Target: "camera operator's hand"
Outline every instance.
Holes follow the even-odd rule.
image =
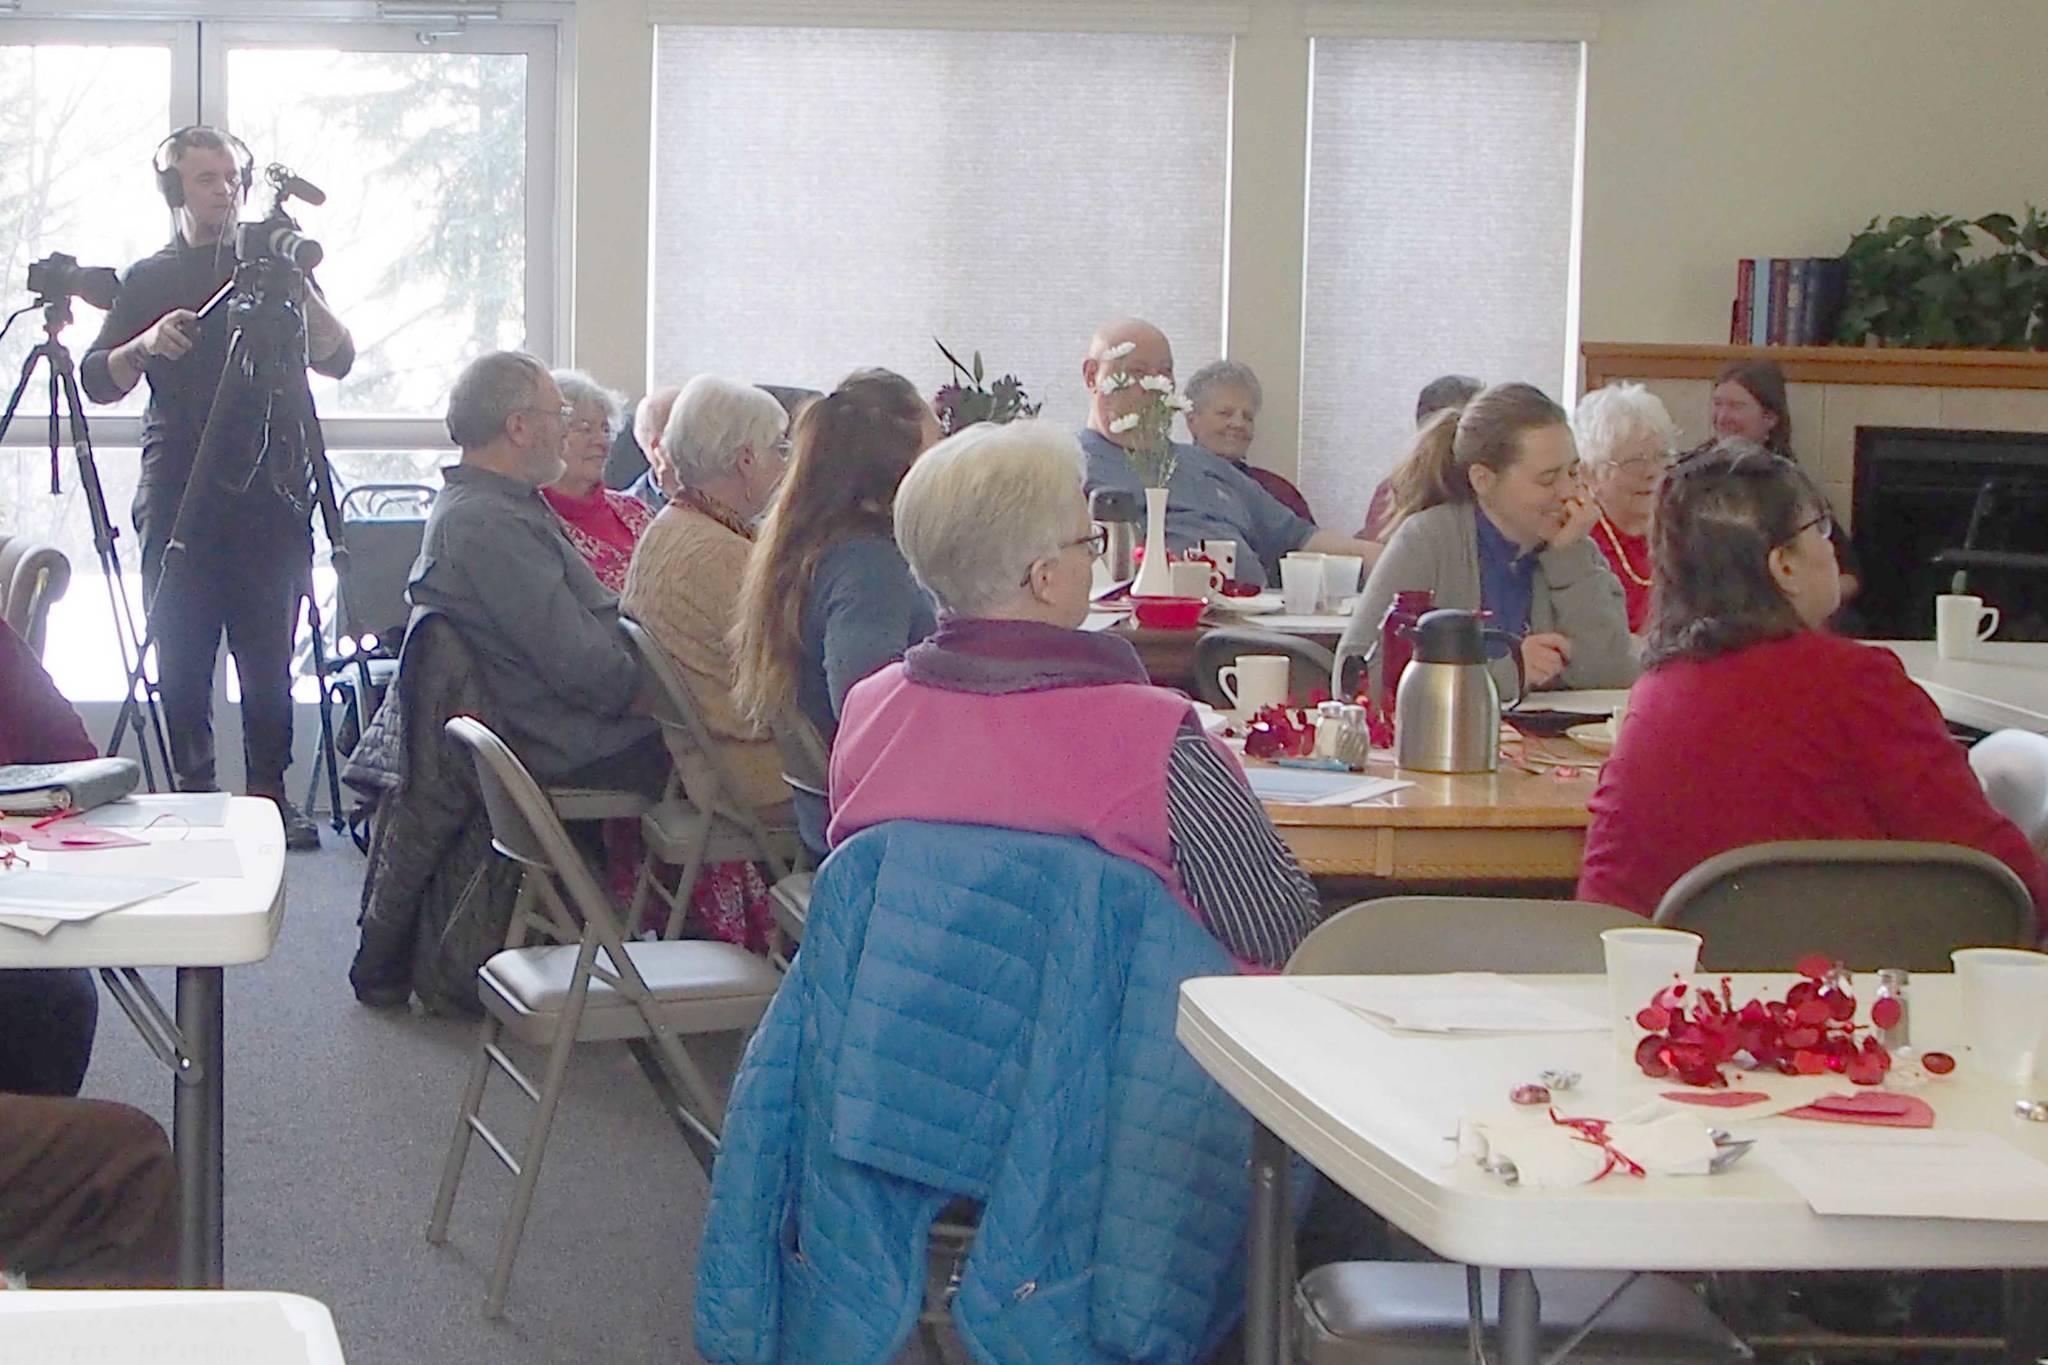
[[[197,341],[201,322],[195,312],[185,309],[177,309],[166,314],[137,338],[137,344],[146,356],[174,360],[181,358],[189,352]]]

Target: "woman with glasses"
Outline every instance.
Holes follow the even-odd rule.
[[[1001,426],[978,424],[938,444],[906,477],[893,507],[896,536],[913,574],[941,607],[938,631],[847,695],[833,752],[830,839],[834,846],[872,824],[908,818],[1080,837],[1154,870],[1196,919],[1239,960],[1277,969],[1319,919],[1317,895],[1252,793],[1234,756],[1204,732],[1184,695],[1152,685],[1133,648],[1122,638],[1080,629],[1088,614],[1091,567],[1100,540],[1083,493],[1083,457],[1075,436],[1048,423],[1027,421]]]
[[[564,398],[567,412],[562,453],[563,473],[540,491],[561,522],[565,536],[613,593],[622,592],[635,545],[649,523],[653,514],[635,498],[605,488],[602,480],[614,432],[619,428],[624,399],[579,370],[556,370],[552,375]]]
[[[786,415],[777,400],[758,387],[714,376],[698,376],[680,391],[656,442],[669,473],[669,501],[641,538],[626,578],[621,608],[646,629],[671,657],[712,740],[733,798],[751,805],[769,824],[787,824],[789,794],[773,735],[742,717],[733,696],[734,660],[729,638],[757,523],[781,479],[788,448]],[[716,937],[759,951],[765,949],[770,917],[765,883],[751,863],[712,864],[699,879],[692,909]],[[694,760],[678,753],[679,764]]]
[[[1639,635],[1647,621],[1652,581],[1648,534],[1659,481],[1677,444],[1677,429],[1661,401],[1640,384],[1620,383],[1595,390],[1580,400],[1572,424],[1579,453],[1599,514],[1589,535],[1620,582],[1625,596],[1629,631]]]
[[[1513,382],[1489,388],[1461,407],[1433,415],[1416,437],[1393,513],[1394,533],[1368,579],[1342,639],[1341,652],[1356,657],[1379,638],[1382,618],[1399,591],[1431,590],[1436,607],[1488,611],[1494,624],[1521,638],[1522,671],[1529,687],[1603,688],[1628,686],[1637,673],[1622,587],[1588,536],[1601,511],[1580,483],[1578,455],[1564,410],[1533,386]],[[1503,698],[1512,696],[1517,673],[1510,660],[1495,665]]]
[[[894,538],[890,509],[899,483],[940,433],[936,415],[907,379],[888,370],[868,369],[850,375],[831,393],[805,406],[795,421],[789,466],[758,535],[739,594],[734,630],[736,694],[743,715],[762,728],[788,723],[793,710],[829,745],[848,689],[931,633],[937,623],[931,599],[913,579]],[[814,852],[824,850],[824,803],[799,793],[795,806],[801,833]]]
[[[1725,439],[1677,464],[1664,481],[1651,531],[1656,594],[1645,638],[1645,673],[1632,690],[1627,718],[1595,792],[1577,896],[1650,915],[1678,877],[1717,853],[1757,843],[1805,839],[1893,839],[1944,842],[1976,848],[2004,861],[2027,883],[2038,907],[2048,911],[2048,870],[2017,828],[1992,808],[1933,702],[1889,651],[1843,638],[1821,628],[1838,606],[1840,592],[1827,501],[1797,464],[1744,439]]]

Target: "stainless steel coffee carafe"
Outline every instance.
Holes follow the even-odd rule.
[[[1502,703],[1486,659],[1505,650],[1515,661],[1519,689],[1510,707],[1519,703],[1522,668],[1519,638],[1502,629],[1484,626],[1477,612],[1441,608],[1423,614],[1414,624],[1400,627],[1401,634],[1413,644],[1413,658],[1401,675],[1395,701],[1395,750],[1398,767],[1434,773],[1484,773],[1498,770]]]
[[[1128,582],[1136,576],[1136,549],[1143,537],[1142,508],[1138,496],[1126,490],[1105,488],[1096,490],[1090,498],[1090,518],[1107,532],[1107,550],[1102,558],[1110,582]]]

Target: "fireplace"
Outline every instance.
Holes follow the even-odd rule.
[[[1960,589],[1980,596],[2003,612],[1998,639],[2048,641],[2048,433],[1858,426],[1854,441],[1853,535],[1863,574],[1863,588],[1853,607],[1858,633],[1871,638],[1932,639],[1934,596]]]

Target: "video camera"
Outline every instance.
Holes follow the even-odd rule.
[[[303,272],[316,267],[324,257],[324,251],[319,242],[302,234],[297,224],[284,210],[285,203],[294,196],[318,207],[327,197],[319,188],[277,162],[266,167],[265,177],[274,192],[270,214],[262,221],[237,223],[233,246],[239,262],[278,261]]]
[[[26,283],[29,291],[47,301],[76,296],[102,311],[111,309],[120,290],[120,280],[114,268],[80,266],[76,258],[66,253],[54,253],[28,266]]]

